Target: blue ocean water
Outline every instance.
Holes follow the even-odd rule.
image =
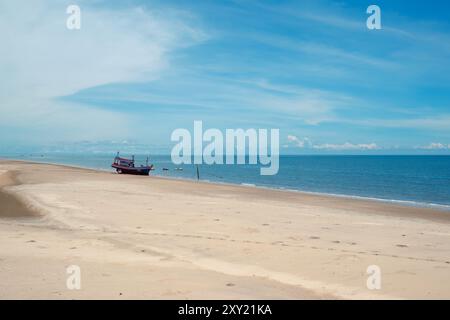
[[[360,197],[390,201],[397,201],[406,205],[433,206],[446,210],[450,210],[450,156],[325,156],[280,156],[280,168],[278,174],[273,176],[260,176],[260,165],[199,165],[200,179],[213,182],[254,185],[258,187],[263,187],[356,197]],[[78,166],[111,171],[110,165],[115,154],[80,154],[54,153],[39,155],[0,155],[3,158],[10,158]],[[156,169],[150,174],[175,178],[196,179],[196,169],[194,165],[173,165],[170,156],[159,155],[150,157],[150,163],[154,164]],[[136,155],[136,162],[145,163],[146,155]],[[184,170],[175,170],[178,166]]]

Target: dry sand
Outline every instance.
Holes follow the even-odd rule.
[[[70,167],[0,160],[0,299],[30,298],[75,299],[111,298],[116,299],[273,299],[343,299],[450,298],[450,213],[421,208],[405,207],[384,203],[226,185],[222,185],[148,177],[127,176]],[[69,290],[66,286],[66,269],[70,264],[81,267],[81,290]],[[381,270],[381,290],[369,290],[366,285],[368,265],[378,265]]]

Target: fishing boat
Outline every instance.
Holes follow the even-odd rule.
[[[136,166],[135,163],[135,159],[133,154],[132,159],[123,158],[119,156],[118,152],[111,167],[116,169],[116,172],[120,174],[144,175],[148,175],[151,170],[153,170],[154,165],[149,165],[148,162],[148,156],[147,158],[145,167],[144,165]]]

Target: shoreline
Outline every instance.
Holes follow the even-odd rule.
[[[206,179],[198,181],[193,178],[178,177],[155,174],[150,174],[149,177],[153,177],[177,181],[185,181],[199,183],[205,183],[215,185],[237,186],[275,191],[296,193],[306,195],[310,195],[322,197],[328,197],[352,200],[369,201],[379,203],[389,204],[404,207],[435,210],[441,212],[445,212],[450,214],[450,205],[414,201],[410,200],[388,199],[364,196],[329,193],[326,193],[279,187],[267,186],[248,183],[238,183],[215,181]],[[115,174],[112,170],[74,165],[59,163],[24,160],[20,159],[4,158],[0,157],[0,161],[14,161],[33,164],[42,164],[60,166],[70,168],[82,169]]]

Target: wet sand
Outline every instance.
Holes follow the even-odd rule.
[[[416,208],[378,202],[245,187],[147,177],[127,176],[63,166],[12,161],[0,161],[1,210],[0,225],[0,298],[113,299],[229,299],[385,299],[450,298],[450,288],[446,279],[450,279],[450,213],[424,208]],[[80,266],[82,275],[82,290],[68,290],[66,268],[71,265]],[[380,266],[382,279],[380,291],[367,288],[367,268],[372,265]],[[29,220],[29,213],[40,213]]]

